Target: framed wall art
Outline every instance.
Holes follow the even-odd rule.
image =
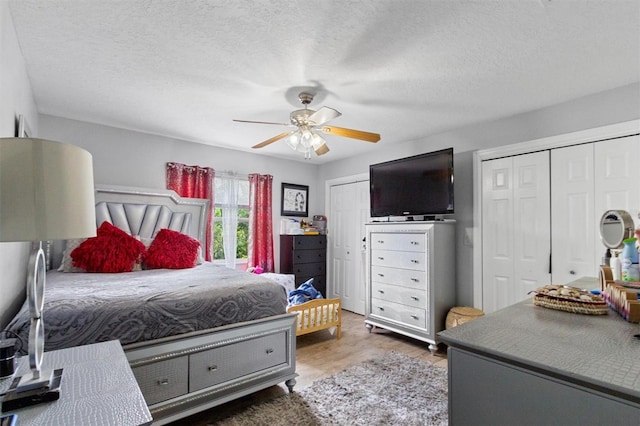
[[[281,216],[289,216],[308,217],[308,202],[309,188],[308,186],[286,183],[282,183],[281,210]]]

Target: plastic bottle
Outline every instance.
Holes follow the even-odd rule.
[[[621,280],[621,263],[620,258],[616,252],[615,251],[613,256],[610,260],[610,266],[612,273],[613,280],[617,281]]]
[[[621,279],[624,281],[640,281],[640,270],[638,264],[638,251],[635,246],[637,238],[634,237],[623,240],[624,245],[621,256]]]

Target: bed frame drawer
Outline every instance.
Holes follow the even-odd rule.
[[[147,404],[150,405],[188,393],[188,356],[179,357],[137,367],[132,369]]]
[[[246,340],[190,355],[189,360],[191,365],[189,375],[190,385],[188,391],[193,392],[211,386],[264,370],[287,362],[286,346],[285,342],[287,337],[285,331],[273,334]]]

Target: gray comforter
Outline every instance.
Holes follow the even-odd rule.
[[[233,270],[206,262],[194,268],[178,270],[149,270],[117,274],[48,272],[47,277],[43,319],[45,326],[45,350],[52,350],[116,339],[123,345],[166,337],[285,313],[287,303],[286,290],[274,281],[252,274]],[[20,335],[26,353],[30,320],[26,303],[6,328]]]

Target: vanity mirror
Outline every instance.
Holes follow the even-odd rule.
[[[623,248],[623,239],[631,238],[634,234],[634,223],[632,218],[629,213],[623,210],[610,210],[603,213],[600,223],[600,234],[602,243],[608,248],[617,250]]]

